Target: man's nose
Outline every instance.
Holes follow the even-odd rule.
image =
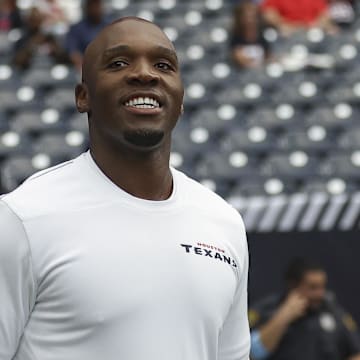
[[[145,60],[142,60],[137,62],[128,76],[128,82],[132,84],[149,84],[153,85],[157,83],[159,80],[159,76],[156,71],[156,69],[153,64],[152,64]]]

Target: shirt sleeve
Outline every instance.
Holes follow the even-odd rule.
[[[235,295],[234,301],[228,315],[219,338],[219,360],[249,360],[250,344],[250,335],[248,318],[247,313],[247,301],[248,296],[247,294],[248,272],[249,262],[247,246],[244,255],[243,265],[237,289]]]
[[[15,215],[5,202],[0,199],[0,305],[0,359],[5,360],[11,360],[16,352],[23,332],[35,301],[35,286],[31,263],[31,257],[29,245],[23,225],[19,218]]]

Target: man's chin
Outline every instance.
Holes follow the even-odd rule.
[[[160,145],[165,135],[163,131],[157,130],[141,129],[136,130],[129,130],[124,133],[124,140],[131,145],[136,148],[146,150],[150,150],[155,148]]]

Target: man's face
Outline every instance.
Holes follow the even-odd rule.
[[[88,107],[87,111],[90,115],[90,135],[102,136],[115,141],[117,144],[146,149],[155,148],[166,139],[170,139],[171,132],[175,125],[180,114],[183,97],[183,89],[176,54],[172,44],[159,28],[150,23],[129,19],[112,25],[104,30],[96,42],[85,56],[84,75],[88,96]]]
[[[297,289],[301,295],[305,297],[309,301],[309,305],[310,309],[317,309],[321,305],[324,300],[325,293],[326,291],[327,277],[325,272],[320,270],[314,271],[309,271],[305,274],[303,279],[299,285]]]

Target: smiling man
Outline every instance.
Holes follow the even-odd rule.
[[[169,165],[171,134],[182,111],[183,89],[175,49],[164,33],[155,24],[136,18],[123,18],[105,28],[87,48],[83,68],[83,82],[76,87],[76,104],[79,111],[88,113],[90,150],[73,160],[33,175],[20,187],[0,200],[0,360],[99,360],[247,360],[249,355],[249,331],[247,317],[247,290],[248,256],[245,230],[240,215],[220,198]]]

